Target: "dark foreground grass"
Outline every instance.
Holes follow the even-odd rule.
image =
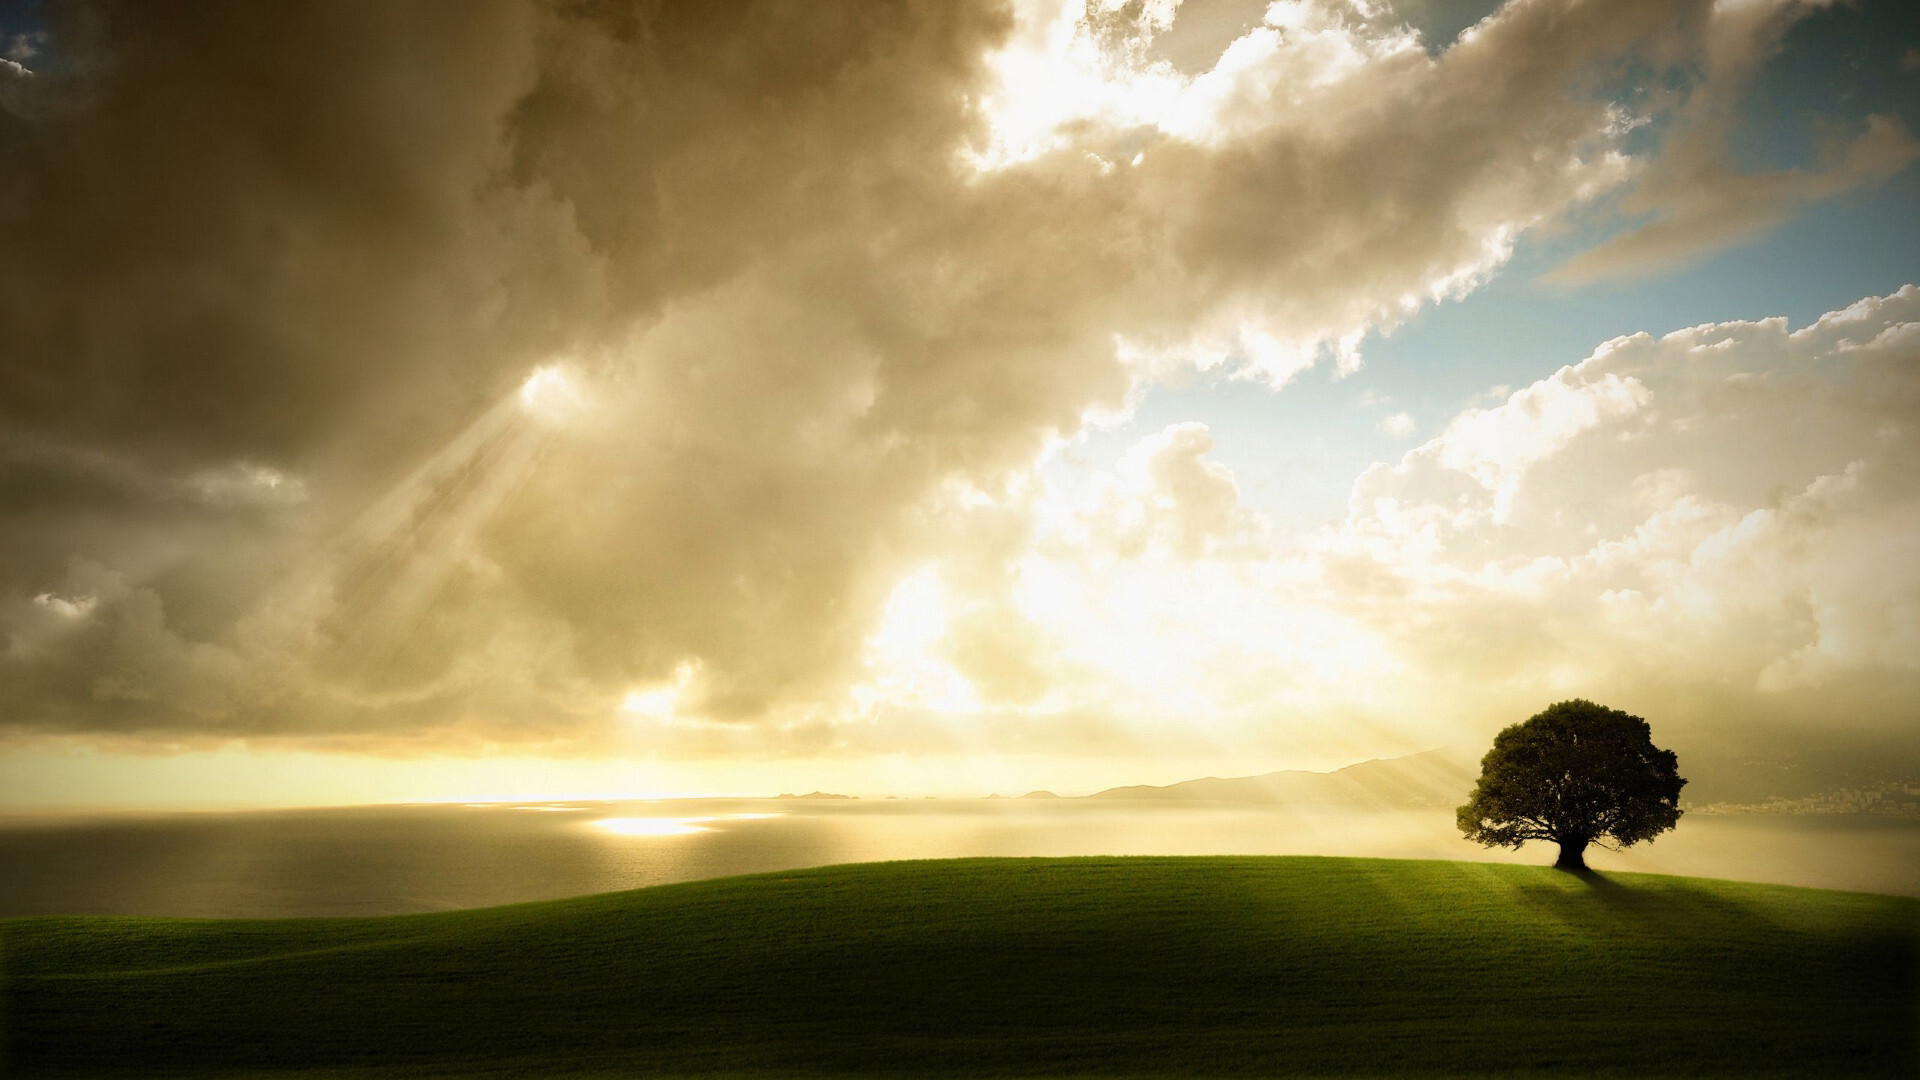
[[[1455,1075],[1915,1075],[1920,900],[1646,875],[1581,878],[1542,868],[1462,863],[1309,858],[1100,858],[887,863],[699,882],[541,904],[398,918],[226,921],[86,917],[0,920],[5,1076],[606,1077],[652,1075],[1012,1076]]]

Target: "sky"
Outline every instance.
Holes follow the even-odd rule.
[[[1861,773],[1920,767],[1920,28],[1899,2],[1185,0],[718,5],[384,4],[206,2],[187,9],[10,1],[0,5],[0,760],[0,807],[326,803],[525,795],[1064,792],[1347,763],[1447,746],[1475,756],[1495,731],[1569,696],[1628,709],[1706,778],[1818,759]]]

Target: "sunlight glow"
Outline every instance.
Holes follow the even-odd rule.
[[[1006,46],[987,59],[994,76],[994,89],[982,98],[981,107],[991,138],[985,152],[968,155],[981,172],[1002,169],[1072,144],[1067,132],[1077,124],[1095,122],[1116,132],[1154,126],[1171,109],[1187,82],[1165,64],[1142,67],[1138,59],[1104,48],[1087,28],[1080,5],[1040,2],[1016,7],[1016,30]],[[1172,22],[1172,5],[1162,5],[1148,17],[1164,25]]]
[[[96,607],[97,599],[92,596],[63,597],[50,592],[43,592],[32,598],[35,604],[65,619],[76,620],[84,618]]]
[[[324,610],[340,642],[327,660],[344,670],[375,670],[392,663],[395,643],[404,642],[447,583],[470,566],[481,534],[513,496],[533,477],[541,452],[553,434],[522,418],[529,401],[524,386],[519,401],[505,397],[412,470],[363,512],[331,554],[284,583],[272,607],[318,619]],[[320,638],[299,634],[300,621],[290,618],[282,629],[294,637],[281,645],[289,650],[317,649]],[[340,602],[340,582],[355,581],[359,585]],[[534,396],[544,404],[549,396],[543,391]]]
[[[520,402],[524,410],[535,417],[550,422],[559,422],[579,411],[584,402],[575,379],[560,365],[545,365],[535,369],[523,383],[519,391]]]
[[[977,712],[983,705],[973,684],[949,663],[944,652],[953,613],[950,595],[934,567],[925,567],[901,580],[892,591],[879,629],[866,640],[869,679],[851,693],[860,710],[869,712],[886,704],[911,704],[949,715]]]
[[[705,818],[636,817],[617,817],[596,820],[590,823],[595,827],[614,834],[626,836],[668,836],[692,834],[711,830],[700,822],[712,820]]]
[[[697,674],[696,665],[691,662],[683,662],[676,666],[672,679],[643,689],[635,689],[629,692],[622,701],[621,708],[622,712],[657,720],[677,720],[677,711],[688,688]]]
[[[672,716],[678,693],[672,686],[645,691],[633,691],[626,695],[621,706],[625,712],[658,718],[666,718]]]
[[[769,819],[783,816],[776,812],[759,812],[697,817],[614,817],[599,819],[588,823],[594,827],[617,835],[644,837],[689,835],[696,833],[713,831],[712,823],[729,821]]]
[[[1140,146],[1143,133],[1210,145],[1279,123],[1320,124],[1375,107],[1371,81],[1354,77],[1367,70],[1414,72],[1429,61],[1418,34],[1362,4],[1345,13],[1335,6],[1283,0],[1270,4],[1261,22],[1228,44],[1209,70],[1190,76],[1149,55],[1148,42],[1171,27],[1178,4],[1152,0],[1129,14],[1118,0],[1099,0],[1086,4],[1033,0],[1015,6],[1015,30],[1004,47],[987,58],[993,87],[979,102],[991,138],[985,150],[967,155],[976,169],[993,172],[1071,146],[1084,150],[1108,170],[1124,161],[1138,167],[1151,151]],[[1087,18],[1096,9],[1112,30],[1121,23],[1133,24],[1116,39],[1094,31]]]

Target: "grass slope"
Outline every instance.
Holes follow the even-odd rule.
[[[1314,858],[1092,858],[879,863],[691,883],[532,905],[384,919],[229,921],[87,917],[0,920],[6,1076],[304,1076],[955,1075],[1429,1075],[1551,1071],[1583,1075],[1914,1075],[1920,900],[1648,875],[1585,880],[1542,868],[1486,864]]]

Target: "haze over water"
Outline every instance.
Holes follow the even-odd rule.
[[[254,917],[397,914],[514,903],[705,878],[851,862],[920,858],[1142,854],[1301,854],[1551,862],[1550,850],[1486,851],[1459,838],[1448,811],[1346,811],[1239,805],[1171,805],[1108,801],[735,799],[525,804],[417,805],[239,812],[16,816],[0,822],[0,915],[101,914]],[[1623,853],[1592,852],[1589,859],[1599,871],[1644,871],[1920,895],[1920,822],[1868,816],[1689,815],[1674,833]]]

